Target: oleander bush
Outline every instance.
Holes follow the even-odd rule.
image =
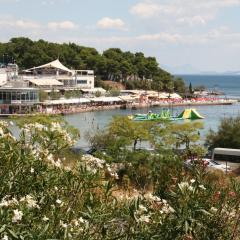
[[[209,178],[209,174],[203,169],[197,169],[187,172],[183,169],[179,156],[167,153],[159,155],[141,154],[137,153],[126,154],[128,162],[123,164],[124,171],[122,178],[125,182],[124,188],[121,188],[118,164],[110,163],[90,155],[77,155],[74,164],[68,165],[68,151],[74,145],[79,134],[59,119],[52,119],[34,118],[34,124],[31,120],[22,122],[19,138],[15,138],[10,131],[7,122],[0,121],[0,180],[0,238],[5,240],[10,239],[139,239],[188,240],[193,239],[201,240],[228,239],[237,240],[240,236],[239,222],[240,183],[234,179],[230,179],[222,184],[217,183],[215,178]],[[70,158],[72,162],[75,155],[73,154]]]

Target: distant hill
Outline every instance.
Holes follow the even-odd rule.
[[[186,65],[173,66],[161,65],[163,68],[172,73],[176,75],[234,75],[238,76],[240,75],[240,71],[226,71],[222,72],[214,71],[203,71],[189,64],[184,64]]]

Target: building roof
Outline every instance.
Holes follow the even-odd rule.
[[[92,89],[81,89],[82,92],[93,93],[99,92],[104,93],[106,92],[106,90],[102,88],[94,88]]]
[[[123,100],[121,98],[117,97],[94,97],[96,98],[91,98],[91,101],[94,102],[122,102]]]
[[[134,96],[128,95],[124,95],[126,96],[120,96],[118,97],[124,101],[130,101],[131,102],[135,100],[136,98]]]
[[[69,99],[66,99],[52,100],[44,102],[44,104],[48,105],[52,105],[67,104],[72,104],[85,103],[89,103],[90,101],[89,99],[85,98],[73,98]]]
[[[40,79],[28,79],[28,81],[38,86],[63,86],[63,83],[55,79],[51,78],[47,79],[48,78],[44,78]]]
[[[71,70],[63,65],[59,60],[58,58],[57,60],[55,60],[46,64],[38,66],[39,67],[35,67],[25,70],[27,72],[37,69],[48,68],[54,68],[67,72],[72,73],[72,70]]]

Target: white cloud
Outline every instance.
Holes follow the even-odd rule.
[[[167,19],[169,21],[175,22],[179,24],[187,24],[191,26],[198,25],[202,25],[206,24],[210,20],[214,19],[218,11],[223,8],[231,7],[239,5],[240,7],[240,0],[203,0],[199,1],[193,0],[175,0],[167,1],[157,0],[149,1],[145,0],[145,1],[140,2],[133,6],[130,10],[131,13],[138,16],[142,18],[158,18],[162,20],[162,21]]]
[[[111,29],[126,30],[125,24],[123,20],[119,19],[120,18],[113,19],[106,17],[105,17],[101,19],[97,22],[97,27],[101,29]]]
[[[67,4],[72,0],[45,0],[41,1],[41,4],[44,5],[53,5],[62,4],[66,4],[67,2]]]
[[[33,21],[20,20],[16,20],[14,24],[14,26],[19,28],[26,29],[37,29],[41,27],[40,24],[37,23]]]
[[[135,14],[141,17],[148,18],[146,17],[151,17],[159,14],[160,12],[161,14],[162,6],[157,4],[152,3],[142,2],[143,3],[139,3],[132,7],[130,11],[133,14]]]
[[[122,46],[126,47],[126,46],[130,47],[141,46],[139,47],[148,46],[149,49],[154,45],[159,47],[162,46],[166,46],[170,47],[171,45],[188,46],[192,46],[197,47],[203,45],[208,47],[219,43],[223,46],[227,45],[239,45],[240,39],[240,32],[231,32],[228,28],[224,27],[219,28],[210,30],[206,33],[198,34],[187,34],[167,32],[161,32],[154,34],[145,34],[133,36],[132,37],[128,36],[122,36],[100,37],[88,37],[79,39],[77,38],[72,41],[84,43],[85,44],[90,44],[93,46],[98,46],[100,42],[102,46],[107,46],[105,47],[114,46]]]
[[[50,29],[51,30],[73,30],[77,28],[78,27],[77,24],[74,23],[70,21],[50,22],[46,24],[41,23],[30,20],[22,19],[15,19],[14,17],[10,16],[5,16],[0,18],[0,28],[16,30],[21,29],[28,30],[41,30],[44,32]]]
[[[25,29],[38,29],[42,26],[40,24],[34,21],[30,20],[18,19],[14,19],[13,17],[7,16],[9,17],[4,17],[0,18],[0,28],[8,28]]]
[[[47,25],[49,29],[58,30],[58,29],[67,30],[72,30],[77,28],[78,27],[74,22],[70,21],[64,21],[60,22],[49,22]]]

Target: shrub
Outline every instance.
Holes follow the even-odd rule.
[[[8,124],[0,120],[0,147],[1,151],[0,162],[1,166],[0,171],[0,239],[162,239],[166,240],[177,239],[194,239],[198,240],[217,239],[239,239],[239,214],[240,184],[233,179],[223,186],[214,184],[215,179],[208,179],[206,174],[195,172],[189,173],[182,171],[180,159],[173,155],[160,154],[156,156],[148,152],[135,151],[126,155],[129,162],[124,163],[130,167],[123,174],[123,181],[126,193],[134,180],[139,186],[143,191],[135,190],[133,195],[127,195],[120,191],[115,196],[112,192],[118,190],[117,182],[119,178],[113,166],[98,158],[88,155],[79,156],[72,153],[69,159],[76,157],[75,165],[65,165],[68,159],[68,152],[75,142],[78,135],[62,122],[55,119],[46,119],[40,116],[34,118],[34,123],[29,120],[20,124],[21,130],[19,139],[15,138],[8,129]],[[145,187],[151,183],[154,187],[152,192]],[[193,180],[190,174],[195,176]]]

